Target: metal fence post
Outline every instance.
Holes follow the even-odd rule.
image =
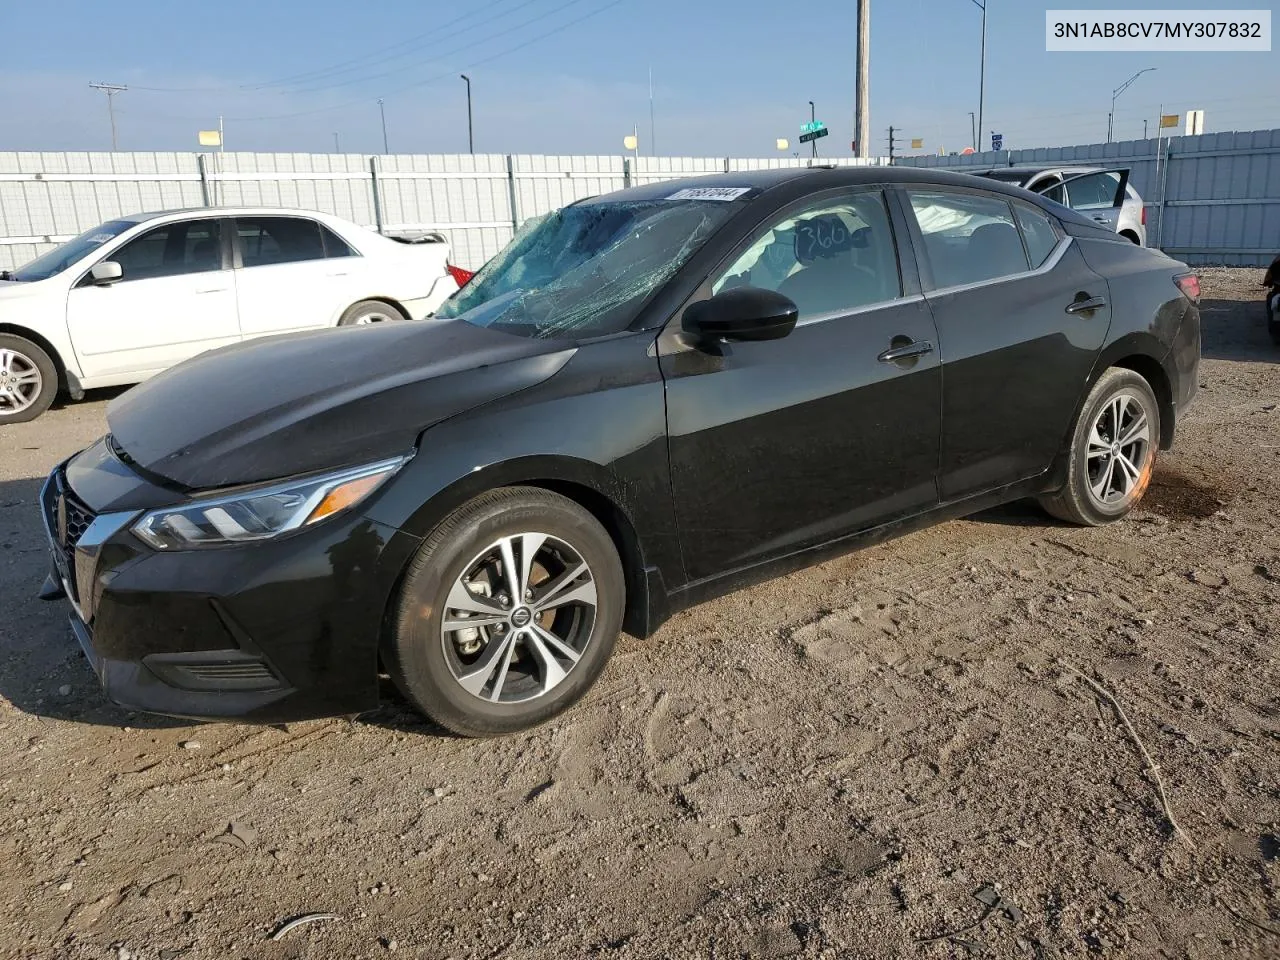
[[[383,216],[378,175],[378,160],[377,156],[370,156],[370,168],[372,195],[372,201],[374,210],[376,229],[379,234],[383,234]]]
[[[520,223],[514,159],[514,155],[508,154],[506,160],[507,164],[509,199],[513,232],[518,231]]]
[[[203,206],[208,207],[212,206],[210,189],[206,161],[206,155],[202,153],[197,155],[197,162],[200,179]]]
[[[1156,249],[1161,249],[1165,223],[1167,187],[1167,182],[1171,157],[1172,137],[1165,144],[1164,158],[1160,188],[1160,202],[1159,217],[1157,225]]]
[[[724,160],[724,171],[726,174],[731,172],[731,159],[727,156]]]
[[[633,177],[631,157],[623,157],[623,189],[630,188],[633,182]]]

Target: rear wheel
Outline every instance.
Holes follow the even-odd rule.
[[[9,334],[0,334],[0,424],[32,421],[46,411],[56,396],[58,385],[57,368],[47,352],[31,341]]]
[[[374,323],[403,320],[404,316],[397,308],[383,301],[366,300],[358,302],[347,309],[340,319],[338,325],[343,326],[367,325]]]
[[[400,690],[419,710],[450,730],[466,736],[491,736],[523,730],[549,720],[576,702],[600,675],[611,653],[620,628],[626,597],[621,563],[611,537],[591,514],[567,498],[538,488],[514,487],[492,491],[461,507],[432,533],[415,558],[401,590],[394,632],[384,644],[384,661]]]
[[[1039,499],[1050,514],[1067,522],[1091,526],[1114,522],[1131,512],[1146,491],[1153,472],[1160,435],[1160,408],[1149,383],[1136,372],[1116,367],[1105,372],[1089,394],[1074,427],[1068,463],[1068,480],[1062,489]]]

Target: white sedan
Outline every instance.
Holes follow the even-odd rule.
[[[320,327],[428,317],[469,275],[448,263],[449,245],[437,236],[421,242],[398,241],[330,215],[282,209],[219,208],[141,214],[108,221],[13,271],[0,272],[0,424],[27,421],[44,413],[60,389],[76,400],[89,388],[135,383],[205,350],[260,336]]]

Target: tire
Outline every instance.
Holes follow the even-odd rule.
[[[56,365],[46,351],[32,341],[10,334],[0,334],[0,425],[32,421],[43,414],[54,401],[58,389],[58,374]]]
[[[1056,518],[1079,525],[1100,526],[1124,518],[1138,505],[1150,482],[1161,437],[1160,406],[1146,379],[1129,369],[1111,368],[1104,373],[1090,392],[1073,427],[1065,487],[1039,498],[1041,505]],[[1120,444],[1116,442],[1114,423],[1117,410],[1121,412]],[[1137,438],[1125,443],[1125,436]]]
[[[384,301],[372,300],[363,300],[354,304],[345,311],[338,322],[338,326],[347,326],[366,325],[372,323],[395,321],[406,319],[405,315],[395,306]]]
[[[1269,292],[1266,306],[1268,331],[1274,343],[1280,346],[1280,292]]]
[[[610,535],[591,514],[567,498],[539,488],[511,487],[490,491],[462,506],[439,525],[417,552],[400,590],[391,630],[383,643],[383,661],[402,694],[419,710],[445,728],[465,737],[489,737],[524,730],[548,721],[578,701],[600,675],[613,650],[625,609],[625,583],[621,562]],[[513,592],[505,575],[504,545],[519,578],[526,548],[530,550],[530,572],[526,578],[534,596],[528,605],[501,600]],[[584,562],[587,574],[563,580]],[[466,627],[468,608],[472,619],[485,621],[479,627]]]

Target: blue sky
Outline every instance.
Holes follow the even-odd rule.
[[[825,155],[848,153],[853,124],[855,0],[737,0],[488,0],[484,3],[397,0],[222,0],[218,4],[125,0],[110,3],[7,4],[0,44],[0,150],[104,150],[110,143],[105,96],[88,88],[88,81],[125,82],[131,89],[116,98],[121,149],[195,150],[197,131],[226,116],[227,149],[330,152],[336,132],[346,152],[380,152],[378,97],[384,98],[392,152],[464,152],[467,146],[463,71],[472,76],[477,152],[621,153],[623,136],[639,125],[642,154],[773,156],[776,137],[796,138],[812,98],[832,134],[819,145]],[[1205,109],[1207,131],[1280,128],[1280,54],[1069,54],[1044,51],[1044,2],[989,0],[986,127],[1001,131],[1009,148],[1103,141],[1112,90],[1140,68],[1157,67],[1127,90],[1117,105],[1116,139],[1140,138],[1145,117],[1154,137],[1156,113]],[[977,111],[980,12],[972,0],[872,0],[872,134],[879,153],[892,123],[906,137],[923,137],[927,151],[962,149],[971,140],[969,110]],[[1059,0],[1053,8],[1166,8],[1173,2]],[[656,138],[649,144],[648,70],[655,76]],[[1276,4],[1244,1],[1231,6],[1273,9]]]

